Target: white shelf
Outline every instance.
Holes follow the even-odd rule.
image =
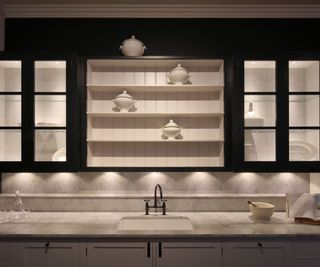
[[[199,113],[201,112],[195,113],[179,113],[171,112],[173,113],[167,112],[150,112],[146,113],[140,112],[111,112],[107,113],[97,112],[87,112],[87,114],[88,118],[92,118],[115,117],[220,117],[224,116],[224,112],[216,113]]]
[[[94,92],[106,92],[119,91],[126,90],[130,92],[219,92],[224,89],[224,85],[168,85],[113,85],[100,85],[88,84],[87,87],[88,90]]]
[[[171,60],[144,59],[130,60],[101,60],[87,60],[87,166],[98,167],[192,167],[224,167],[224,61],[219,59]],[[128,91],[137,100],[134,112],[120,112],[114,111],[115,106],[111,100],[124,90]],[[177,64],[181,64],[188,69],[190,76],[190,84],[180,85],[168,84],[167,75]],[[183,126],[182,139],[162,139],[160,127],[166,125],[168,117],[174,120],[177,124]]]
[[[147,142],[165,142],[163,143],[172,142],[177,142],[181,143],[186,142],[193,142],[191,143],[198,142],[224,142],[224,139],[220,138],[216,139],[211,138],[213,139],[87,139],[87,142],[92,143],[99,143],[118,142],[138,142],[142,143]]]

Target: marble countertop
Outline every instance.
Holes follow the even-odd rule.
[[[143,216],[142,212],[31,212],[30,217],[21,220],[8,223],[0,223],[0,239],[17,238],[65,238],[86,239],[91,238],[95,239],[108,238],[131,238],[135,239],[140,238],[237,238],[268,237],[272,238],[293,237],[311,237],[320,238],[320,226],[302,224],[294,223],[292,219],[287,219],[285,212],[274,213],[270,221],[257,221],[247,212],[172,212],[167,216],[184,216],[189,217],[195,229],[187,231],[124,231],[117,228],[119,220],[123,217],[132,216]]]

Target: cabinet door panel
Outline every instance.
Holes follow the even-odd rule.
[[[319,241],[309,242],[302,241],[300,242],[295,242],[293,245],[293,259],[295,263],[294,267],[316,267],[320,266],[320,243]]]
[[[102,243],[88,244],[87,248],[88,250],[87,252],[86,267],[130,267],[128,266],[150,267],[152,266],[151,247],[149,247],[149,254],[148,251],[148,245],[145,241],[141,243]]]
[[[290,266],[290,258],[289,251],[290,245],[286,243],[256,242],[239,242],[235,243],[227,243],[227,255],[226,259],[227,263],[227,267],[240,267],[244,266],[249,267],[257,267],[255,266],[264,267],[281,267]]]
[[[13,267],[14,265],[14,244],[12,243],[0,243],[0,266],[3,267]]]
[[[40,243],[22,243],[18,245],[18,267],[74,267],[79,267],[79,245],[74,243],[50,243],[47,247],[45,242]]]
[[[221,244],[217,243],[159,243],[158,246],[157,267],[175,267],[179,266],[188,267],[199,267],[197,266],[206,267],[211,267],[222,266]]]

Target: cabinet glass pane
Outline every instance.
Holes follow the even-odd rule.
[[[244,71],[245,70],[244,76],[245,74],[244,80],[245,92],[275,92],[276,84],[275,78],[276,62],[274,61],[245,61]]]
[[[0,126],[20,126],[21,124],[21,96],[19,95],[0,95]]]
[[[320,99],[319,95],[289,95],[289,126],[320,126],[319,119],[319,103]]]
[[[21,130],[0,130],[0,161],[21,161]]]
[[[275,153],[275,130],[262,130],[245,130],[245,161],[275,161],[276,158]]]
[[[66,130],[35,130],[35,161],[66,161]]]
[[[319,92],[319,61],[289,61],[289,91],[294,92],[315,91]]]
[[[320,130],[289,130],[289,161],[319,161],[319,148]]]
[[[66,92],[66,61],[35,61],[35,92]]]
[[[244,124],[246,127],[265,126],[275,126],[276,122],[276,111],[275,96],[263,95],[245,95],[245,100],[244,109],[245,119]]]
[[[21,61],[0,61],[0,92],[21,92]]]
[[[35,95],[35,126],[51,127],[55,127],[59,126],[63,127],[66,126],[66,96],[62,95]]]

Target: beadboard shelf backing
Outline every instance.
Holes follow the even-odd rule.
[[[161,60],[156,59],[114,60],[102,60],[87,60],[87,167],[224,167],[224,60],[173,60],[169,59]],[[189,71],[190,77],[188,84],[175,86],[169,83],[167,75],[179,63]],[[128,112],[119,112],[112,100],[126,90],[136,101],[134,108]],[[181,135],[174,139],[166,139],[161,130],[170,120],[182,127]]]

